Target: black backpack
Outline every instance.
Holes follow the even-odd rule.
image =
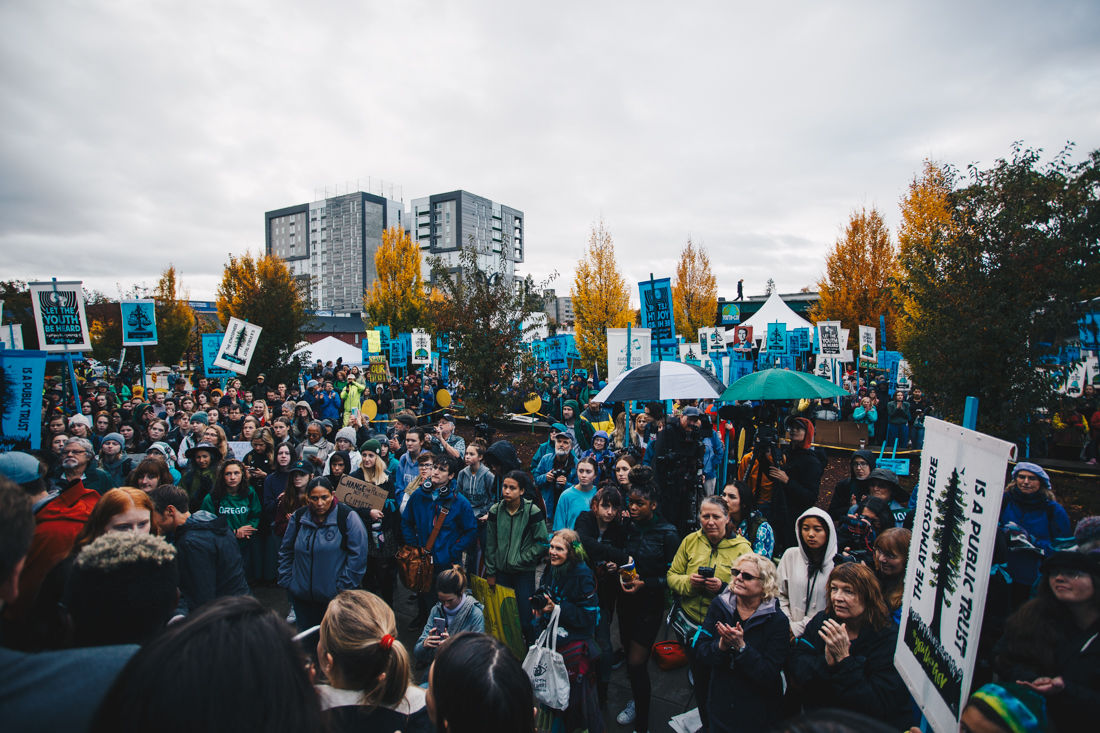
[[[348,539],[348,517],[354,510],[347,505],[342,503],[337,503],[335,507],[337,514],[337,526],[341,535],[341,549],[346,552],[349,552]],[[293,515],[294,521],[294,532],[291,536],[290,542],[292,547],[296,539],[297,532],[300,525],[301,518],[308,509],[308,507],[301,507],[295,511]]]

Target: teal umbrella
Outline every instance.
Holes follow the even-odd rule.
[[[807,373],[773,368],[752,373],[739,379],[727,388],[720,398],[724,401],[747,400],[774,400],[811,398],[842,397],[847,396],[848,392],[825,379]]]

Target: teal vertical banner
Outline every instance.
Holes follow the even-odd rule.
[[[776,322],[767,324],[767,330],[766,349],[769,355],[773,356],[778,355],[783,355],[787,353],[786,323]]]
[[[215,378],[219,378],[232,375],[233,373],[223,368],[214,366],[214,361],[217,357],[225,333],[206,333],[202,334],[202,353],[204,370],[204,374],[208,377]]]
[[[0,349],[0,429],[0,451],[25,451],[36,450],[41,447],[41,420],[42,400],[47,352],[43,351]]]
[[[639,282],[642,327],[651,329],[651,345],[652,361],[678,359],[670,277]]]

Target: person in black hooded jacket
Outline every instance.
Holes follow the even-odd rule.
[[[497,440],[487,448],[483,457],[483,464],[494,474],[493,502],[501,500],[501,488],[504,477],[510,472],[522,469],[514,446],[508,440]],[[523,498],[531,501],[541,510],[545,513],[546,507],[541,493],[536,487],[533,477],[530,481],[520,482],[524,489],[524,494]]]
[[[868,450],[856,450],[850,458],[850,472],[849,477],[838,482],[827,510],[835,525],[842,523],[851,506],[861,500],[868,492],[869,477],[871,472],[876,468],[876,460],[873,452]]]
[[[154,506],[153,519],[162,534],[166,535],[175,546],[178,554],[180,599],[179,613],[192,613],[207,602],[225,596],[250,594],[236,537],[224,517],[200,510],[192,514],[188,510],[189,501],[186,491],[176,486],[165,483],[148,494]]]
[[[771,510],[769,521],[777,533],[776,551],[795,545],[794,520],[817,501],[824,467],[821,460],[812,447],[814,428],[812,422],[805,418],[791,417],[786,420],[787,433],[790,442],[785,451],[785,458],[781,467],[773,466],[768,469],[768,475],[774,483]]]

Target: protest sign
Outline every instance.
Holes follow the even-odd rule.
[[[369,356],[369,379],[373,382],[383,382],[387,380],[388,376],[388,365],[384,356]]]
[[[733,350],[739,352],[744,352],[751,351],[754,345],[752,326],[739,325],[727,333],[727,345]]]
[[[811,349],[811,329],[806,327],[793,329],[792,334],[797,337],[798,343],[796,351],[801,353],[804,352],[809,352]]]
[[[381,351],[381,335],[379,331],[375,329],[373,329],[366,332],[366,341],[369,354],[379,354]]]
[[[720,323],[723,325],[730,325],[740,323],[740,307],[735,303],[724,303],[720,310]]]
[[[920,472],[918,500],[906,574],[901,623],[893,662],[934,731],[956,731],[973,679],[1008,459],[1016,452],[1013,444],[930,417],[925,420],[925,435]]]
[[[224,337],[224,333],[205,333],[201,335],[203,367],[204,374],[208,377],[213,378],[219,378],[231,375],[230,371],[213,365]]]
[[[40,420],[47,351],[33,351],[2,349],[0,353],[0,451],[23,451],[38,450],[41,446],[41,427]]]
[[[556,336],[546,340],[547,348],[549,368],[553,370],[562,370],[568,368],[568,347],[563,337]]]
[[[787,353],[786,324],[779,322],[767,323],[767,337],[765,350],[771,355],[783,355]]]
[[[818,339],[818,354],[825,356],[840,356],[843,347],[840,336],[840,321],[823,321],[816,324],[816,328]]]
[[[158,344],[158,339],[155,315],[155,300],[124,300],[120,302],[122,326],[122,346],[150,346]]]
[[[366,508],[382,510],[388,497],[388,491],[384,488],[369,482],[353,478],[345,475],[340,480],[336,488],[335,495],[339,501],[353,508]]]
[[[241,374],[247,373],[249,364],[256,346],[262,327],[231,317],[213,363],[216,366]]]
[[[642,327],[651,329],[651,345],[653,353],[653,360],[675,360],[678,352],[677,348],[670,278],[655,279],[639,282]]]
[[[84,305],[82,282],[49,282],[28,283],[38,335],[40,348],[48,352],[62,352],[91,351],[91,345]]]
[[[698,365],[701,363],[701,355],[698,343],[692,342],[690,343],[682,344],[678,345],[679,359],[682,363],[688,363]]]
[[[231,456],[235,456],[238,460],[242,460],[252,449],[251,442],[246,440],[247,441],[227,441]],[[258,430],[256,434],[260,434]]]
[[[627,328],[607,328],[607,351],[608,355],[607,374],[606,378],[609,382],[627,370]],[[641,328],[630,328],[630,368],[637,367],[651,362],[650,330]]]
[[[747,357],[738,352],[730,361],[729,370],[729,378],[728,383],[731,384],[741,378],[753,373],[754,367],[754,363],[752,359]]]
[[[877,352],[875,340],[876,329],[872,327],[860,325],[858,328],[859,339],[858,348],[859,361],[877,362]]]
[[[425,365],[431,363],[431,337],[427,332],[421,329],[414,329],[410,337],[411,349],[412,356],[411,360],[413,364]]]
[[[6,325],[0,326],[0,343],[4,344],[5,348],[19,350],[23,349],[22,324],[11,323]]]

